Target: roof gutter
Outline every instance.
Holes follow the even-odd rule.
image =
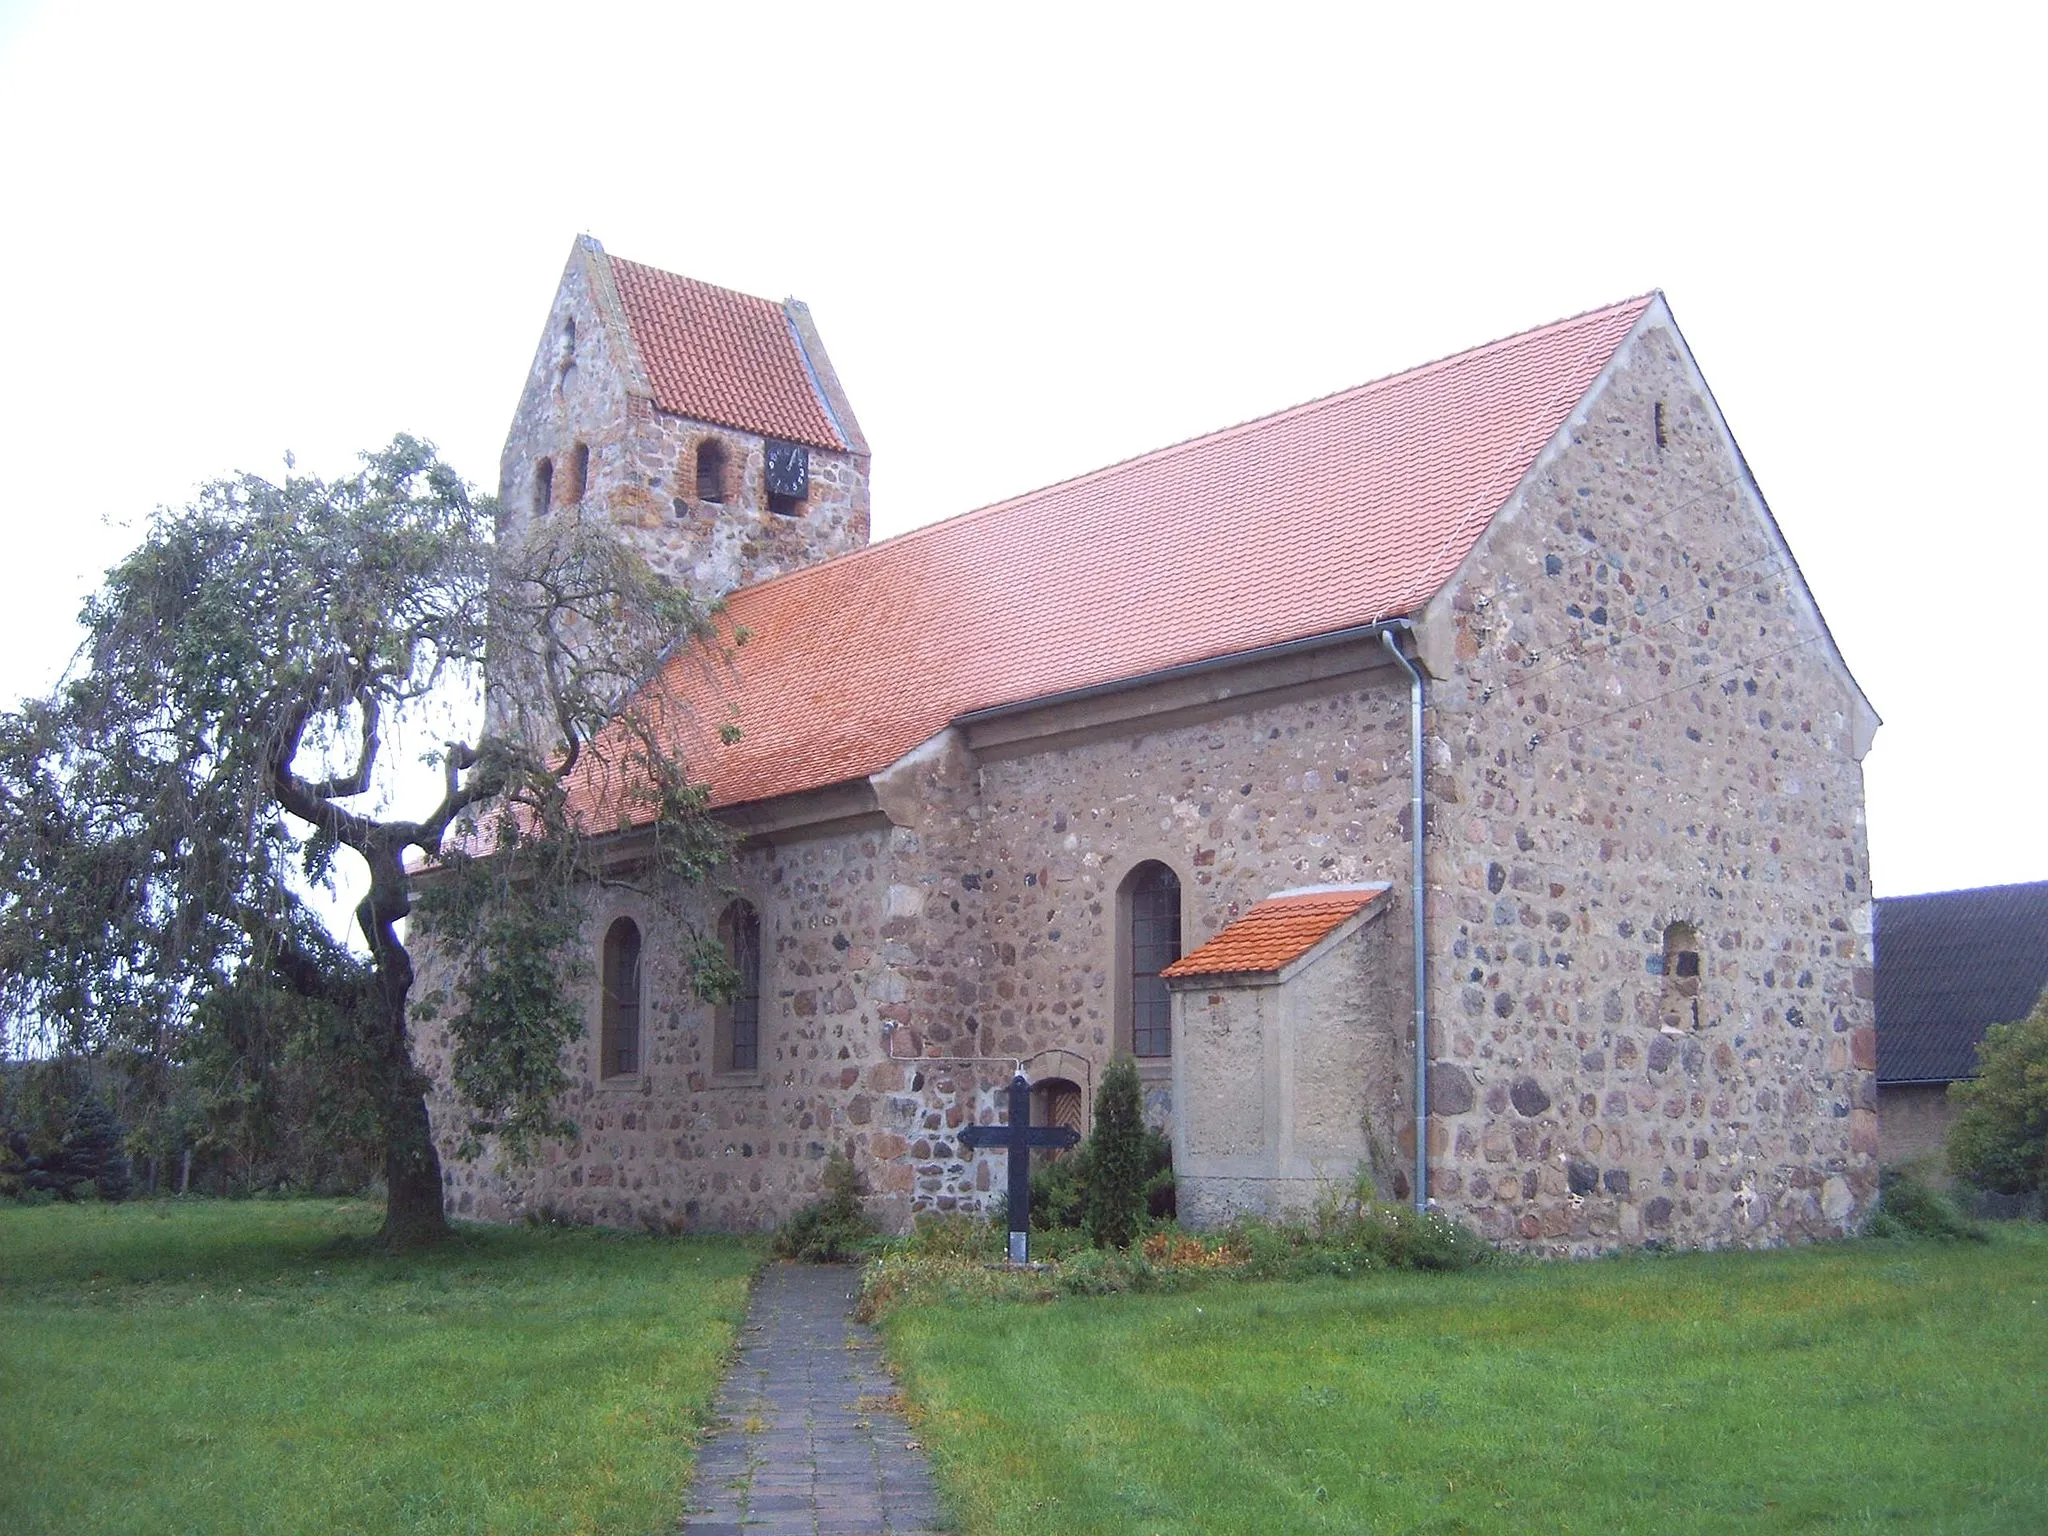
[[[1380,630],[1380,641],[1388,654],[1410,678],[1411,825],[1411,918],[1415,1040],[1414,1075],[1415,1168],[1413,1198],[1416,1211],[1425,1212],[1428,1205],[1428,1015],[1425,879],[1425,791],[1424,730],[1425,687],[1421,671],[1401,652],[1392,626]],[[1412,625],[1403,619],[1396,625],[1413,636]]]
[[[1206,673],[1324,649],[1385,635],[1391,626],[1409,629],[1406,618],[1357,625],[1272,645],[1223,654],[1048,695],[1039,695],[954,716],[953,725],[971,726],[1038,709],[1085,701]]]

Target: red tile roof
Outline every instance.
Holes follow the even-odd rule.
[[[719,805],[763,799],[874,774],[967,713],[1416,612],[1448,579],[1652,300],[1647,295],[1122,463],[734,592],[728,620],[752,636],[727,665],[686,648],[656,679],[673,744]],[[597,820],[612,820],[609,798],[591,782],[578,795]],[[719,745],[717,728],[731,719],[743,732],[736,745]]]
[[[1335,929],[1389,889],[1381,884],[1285,894],[1259,902],[1203,945],[1160,972],[1167,978],[1275,972],[1305,955]]]
[[[607,257],[630,327],[661,411],[842,452],[848,446],[820,395],[809,366],[780,304],[614,257]]]

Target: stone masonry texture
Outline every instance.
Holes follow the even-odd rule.
[[[867,455],[809,448],[810,491],[798,516],[770,511],[764,478],[766,438],[727,426],[690,420],[657,409],[635,376],[631,337],[616,303],[606,258],[578,243],[552,305],[500,460],[500,537],[514,539],[544,519],[599,518],[658,572],[708,597],[865,546],[870,535]],[[722,501],[700,498],[696,472],[698,448],[709,441],[723,449]],[[542,463],[551,466],[551,485],[541,484]],[[587,470],[579,483],[574,468],[587,455]]]
[[[1558,1255],[1640,1244],[1767,1244],[1849,1230],[1874,1191],[1877,1143],[1867,858],[1854,689],[1675,336],[1654,325],[1637,334],[1416,626],[1431,680],[1426,730],[1432,1199],[1501,1243]],[[587,983],[590,1035],[569,1052],[578,1140],[525,1167],[457,1160],[443,1033],[419,1026],[454,1212],[505,1219],[538,1208],[601,1223],[758,1230],[815,1196],[830,1151],[855,1159],[885,1220],[983,1208],[1003,1187],[1002,1159],[960,1147],[960,1126],[995,1121],[1012,1071],[1094,1087],[1118,1042],[1118,895],[1139,864],[1159,860],[1180,877],[1188,949],[1273,892],[1318,883],[1391,882],[1369,941],[1404,959],[1409,928],[1409,690],[1393,666],[1361,664],[1308,685],[981,755],[951,729],[875,780],[871,813],[751,837],[716,891],[590,892],[591,954],[615,916],[632,915],[646,933],[642,1070],[623,1079],[596,1074],[597,980]],[[682,957],[734,894],[759,910],[764,948],[760,1070],[736,1076],[713,1070],[713,1010],[689,994]],[[1391,962],[1353,1006],[1385,1060],[1371,1073],[1374,1129],[1397,1168],[1412,1162],[1413,1002],[1406,963]],[[606,485],[648,492],[672,438],[591,419]],[[674,515],[645,530],[684,572],[710,547]],[[1700,973],[1680,993],[1663,973],[1668,928],[1695,934]],[[1167,1125],[1174,1111],[1166,1063],[1145,1063],[1148,1114]],[[864,463],[844,521],[866,537]],[[507,469],[535,453],[523,414]],[[426,954],[419,992],[447,982]]]
[[[1649,329],[1627,348],[1563,446],[1490,529],[1432,617],[1454,631],[1455,673],[1436,687],[1430,729],[1433,1057],[1447,1083],[1431,1128],[1433,1195],[1496,1238],[1563,1253],[1656,1239],[1702,1245],[1840,1233],[1874,1191],[1877,1144],[1868,862],[1851,696],[1782,544],[1751,500],[1740,463],[1667,330]],[[1667,1028],[1662,936],[1675,921],[1693,925],[1700,940],[1699,1027]]]

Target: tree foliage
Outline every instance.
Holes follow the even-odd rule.
[[[2026,1019],[1989,1028],[1978,1049],[1979,1071],[1975,1078],[1950,1085],[1949,1096],[1961,1109],[1947,1137],[1946,1152],[1951,1171],[1979,1188],[2006,1195],[2048,1194],[2048,994],[2044,994]]]
[[[0,1193],[20,1198],[99,1199],[117,1202],[131,1190],[131,1169],[123,1147],[123,1130],[85,1063],[73,1057],[15,1065],[0,1077]]]
[[[42,1049],[104,1050],[118,1043],[158,1062],[199,1063],[256,1091],[272,1061],[312,1051],[326,1067],[334,1113],[375,1118],[388,1190],[387,1241],[409,1243],[444,1231],[440,1171],[406,1027],[414,970],[402,925],[414,906],[409,856],[439,869],[430,919],[456,961],[459,997],[445,1002],[474,1135],[502,1134],[515,1151],[568,1128],[553,1115],[561,1046],[580,1028],[566,956],[579,931],[578,881],[608,878],[623,825],[649,823],[642,861],[696,877],[723,848],[681,766],[664,755],[659,719],[619,705],[679,636],[708,636],[708,617],[686,594],[660,580],[597,520],[566,514],[499,541],[492,500],[477,496],[422,441],[400,436],[344,479],[238,477],[210,483],[187,508],[160,511],[83,611],[87,639],[70,674],[54,694],[0,719],[0,1003],[16,1041],[35,1035]],[[369,883],[354,916],[367,961],[328,936],[306,899],[348,850]],[[405,787],[390,760],[409,746],[440,782],[421,816],[396,812]],[[613,788],[604,825],[572,813],[570,776],[593,772]],[[484,729],[431,733],[482,704]]]

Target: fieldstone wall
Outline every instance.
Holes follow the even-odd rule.
[[[530,1167],[502,1166],[494,1151],[475,1163],[456,1159],[460,1111],[448,1094],[446,1026],[415,1025],[421,1062],[441,1090],[432,1105],[453,1213],[505,1220],[535,1209],[605,1224],[748,1230],[767,1228],[818,1193],[823,1162],[831,1149],[865,1152],[863,1142],[890,1114],[861,1083],[884,1048],[880,1028],[865,998],[877,969],[893,849],[886,829],[748,849],[735,861],[725,890],[674,893],[659,901],[621,889],[592,892],[586,935],[593,958],[614,918],[631,916],[644,934],[641,1071],[604,1078],[598,1074],[599,977],[585,978],[589,1032],[567,1054],[573,1085],[563,1106],[582,1134]],[[718,912],[733,895],[749,899],[761,918],[763,961],[759,1071],[735,1074],[714,1069],[712,1008],[691,994],[684,961],[697,933],[714,933]],[[448,983],[438,961],[422,971],[418,995]]]
[[[1856,700],[1787,554],[1671,332],[1651,327],[1628,345],[1579,417],[1429,610],[1424,643],[1436,671],[1430,734],[1433,1035],[1432,1195],[1495,1238],[1562,1254],[1658,1239],[1684,1244],[1768,1242],[1849,1230],[1873,1192],[1878,1144],[1868,876]],[[1666,927],[1690,923],[1700,937],[1700,973],[1678,1009],[1663,970]]]
[[[1140,864],[1157,860],[1176,871],[1182,886],[1183,949],[1193,949],[1257,901],[1278,891],[1320,881],[1350,883],[1395,878],[1405,865],[1407,691],[1389,667],[1357,675],[1324,697],[1297,698],[1223,718],[981,764],[975,798],[960,807],[975,835],[956,837],[924,874],[943,906],[958,900],[978,923],[973,1004],[963,1005],[943,987],[923,997],[928,1019],[916,1042],[924,1052],[959,1051],[961,1034],[1000,1063],[1067,1051],[1086,1061],[1086,1074],[1061,1072],[1091,1089],[1118,1044],[1118,894]],[[989,1154],[973,1168],[917,1193],[920,1207],[947,1199],[977,1207],[985,1178],[1003,1188],[1001,1159]],[[1171,1123],[1171,1063],[1141,1062],[1150,1119],[1163,1126]],[[1413,1012],[1404,981],[1394,1008]],[[986,1088],[976,1110],[997,1108]],[[1389,919],[1405,924],[1405,901]],[[930,1030],[959,1032],[936,1040]]]
[[[587,934],[593,957],[613,917],[630,914],[645,934],[644,1069],[630,1080],[595,1076],[599,982],[588,978],[589,1036],[571,1051],[576,1084],[565,1107],[584,1134],[529,1170],[454,1159],[460,1113],[449,1096],[445,1029],[419,1026],[421,1060],[442,1090],[433,1106],[454,1212],[500,1219],[542,1206],[579,1219],[750,1229],[770,1225],[816,1195],[824,1156],[842,1149],[864,1168],[884,1219],[900,1227],[917,1211],[981,1210],[1005,1185],[1000,1157],[970,1155],[955,1139],[962,1124],[998,1122],[1011,1073],[1072,1079],[1090,1095],[1113,1050],[1117,888],[1139,863],[1158,858],[1181,873],[1185,946],[1197,945],[1265,895],[1307,882],[1388,879],[1404,860],[1406,691],[1382,669],[1335,693],[1206,723],[979,765],[950,731],[877,780],[877,827],[748,847],[728,883],[760,912],[764,946],[762,1071],[754,1082],[711,1073],[712,1009],[690,997],[680,964],[691,932],[712,932],[723,893],[682,893],[632,906],[595,893]],[[1167,1062],[1152,1065],[1154,1119],[1168,1123]],[[448,984],[432,955],[423,959],[418,996]],[[1394,1020],[1412,1014],[1403,973],[1389,982]],[[1402,903],[1384,920],[1406,925]]]

